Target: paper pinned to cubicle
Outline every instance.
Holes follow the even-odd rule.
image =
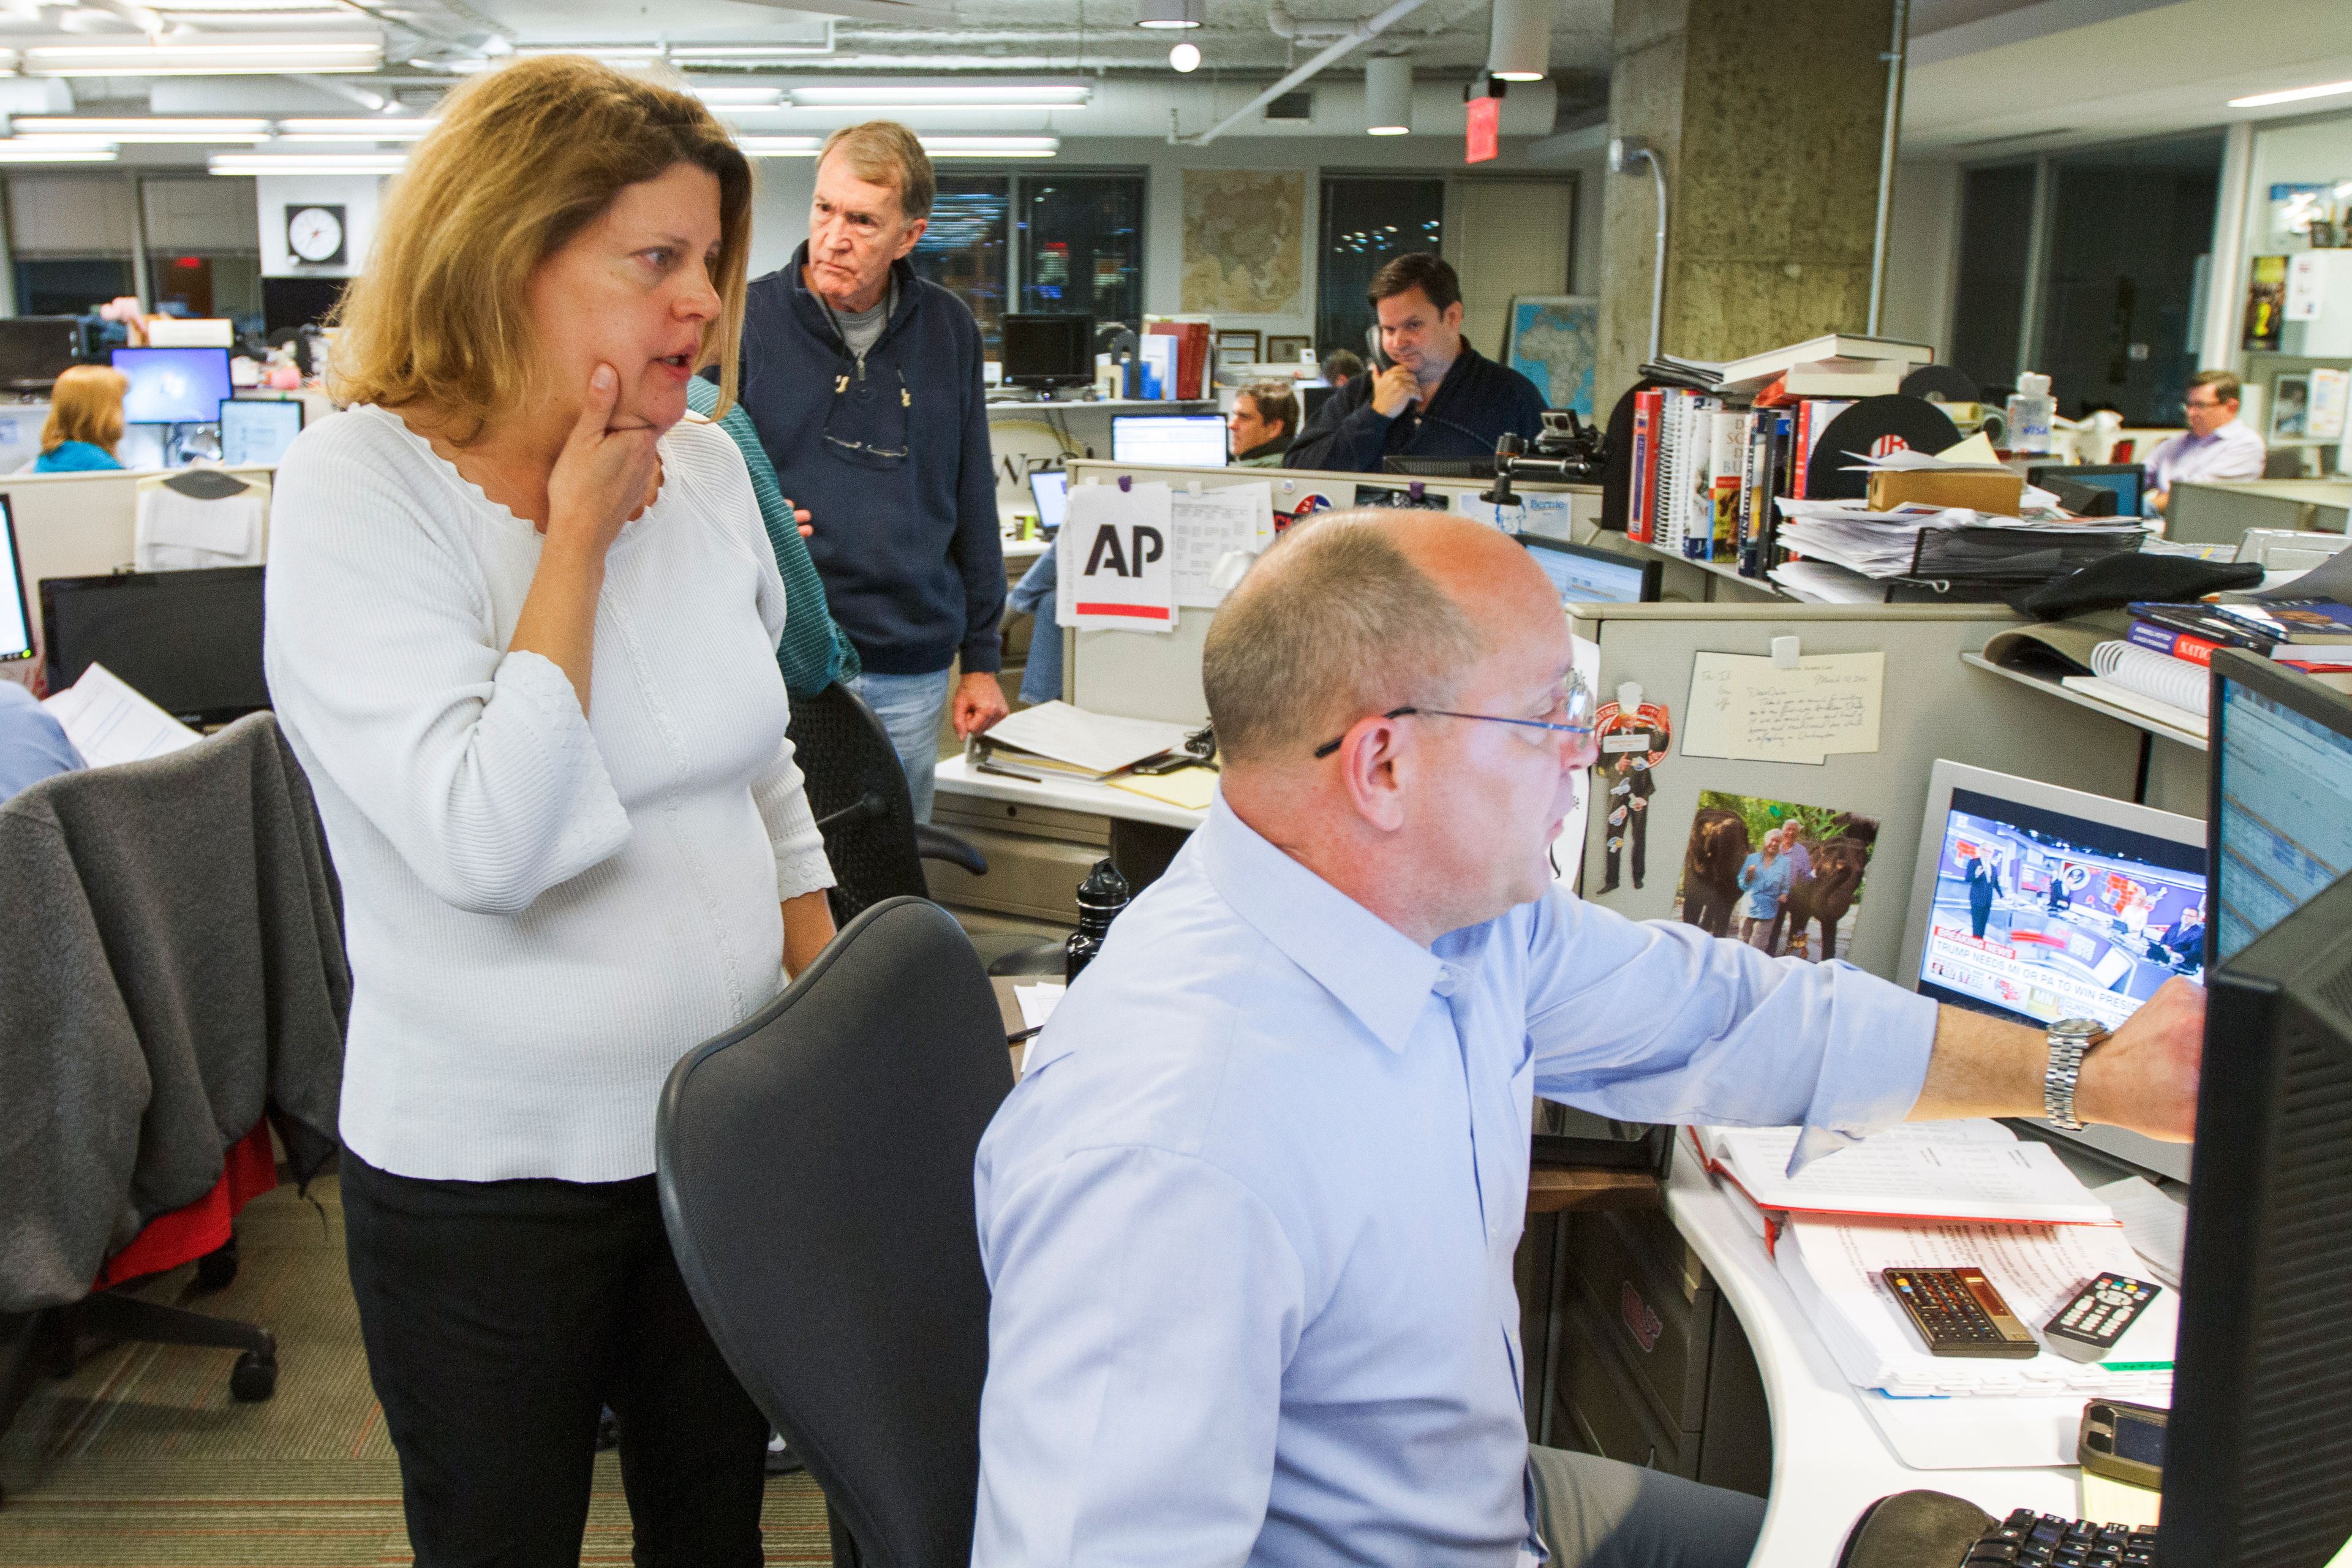
[[[1171,632],[1176,624],[1175,571],[1171,547],[1171,496],[1165,482],[1134,482],[1125,487],[1095,483],[1073,487],[1057,545],[1057,573],[1067,593],[1056,596],[1060,625],[1077,628]]]
[[[1230,569],[1220,574],[1220,564],[1234,554],[1254,555],[1272,542],[1274,536],[1272,488],[1266,481],[1203,489],[1197,494],[1181,490],[1171,495],[1174,595],[1178,606],[1213,608],[1220,604],[1238,578]]]
[[[58,722],[89,766],[100,767],[160,756],[196,743],[202,737],[100,664],[93,661],[71,688],[47,699],[41,706]]]
[[[1790,668],[1778,668],[1769,657],[1702,652],[1696,655],[1680,748],[1684,755],[1819,765],[1830,755],[1872,752],[1879,751],[1885,657],[1882,651],[1801,658]]]

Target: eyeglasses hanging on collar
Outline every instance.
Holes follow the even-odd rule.
[[[908,433],[911,417],[911,392],[901,371],[895,363],[890,366],[896,388],[877,387],[862,363],[853,371],[837,374],[824,432],[826,447],[837,457],[863,467],[880,468],[895,468],[908,457]]]

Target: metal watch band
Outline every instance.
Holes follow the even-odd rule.
[[[2105,1036],[2103,1031],[2084,1027],[2082,1020],[2066,1020],[2052,1026],[2046,1037],[2048,1058],[2044,1084],[2045,1116],[2054,1126],[2066,1131],[2081,1131],[2084,1124],[2074,1116],[2076,1093],[2083,1059],[2087,1050]]]

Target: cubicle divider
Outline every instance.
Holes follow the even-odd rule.
[[[6,498],[15,527],[28,604],[37,633],[41,628],[37,585],[42,579],[97,575],[131,568],[134,559],[139,483],[156,475],[152,469],[36,475],[23,472],[0,478],[0,495]],[[274,466],[256,465],[225,468],[224,473],[268,480],[274,474]]]
[[[2067,707],[1959,661],[2018,621],[2002,605],[1832,605],[1661,604],[1576,605],[1571,629],[1599,646],[1598,700],[1610,704],[1633,682],[1643,708],[1618,730],[1633,735],[1656,725],[1670,737],[1660,751],[1609,751],[1593,776],[1580,886],[1585,899],[1634,919],[1683,919],[1739,935],[1738,874],[1761,832],[1777,822],[1800,824],[1818,878],[1824,855],[1864,870],[1854,899],[1833,912],[1832,954],[1894,980],[1932,763],[1942,758],[2129,801],[2141,767],[2141,732],[2115,719]],[[1791,735],[1860,746],[1853,700],[1868,696],[1877,714],[1869,749],[1827,752],[1818,761],[1764,760],[1759,752],[1791,752]],[[1840,680],[1791,699],[1771,676],[1776,640],[1801,668],[1840,656]],[[1766,702],[1782,718],[1776,727],[1728,721]],[[1611,825],[1611,785],[1640,775],[1620,797],[1628,820]],[[1611,887],[1609,837],[1621,831],[1617,886]],[[1821,925],[1813,924],[1807,956],[1821,958]],[[1644,766],[1612,767],[1614,758],[1638,756]]]

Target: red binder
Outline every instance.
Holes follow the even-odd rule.
[[[1210,345],[1210,327],[1207,322],[1155,322],[1148,329],[1151,333],[1174,335],[1179,338],[1177,380],[1174,396],[1180,399],[1199,399],[1204,397]]]

